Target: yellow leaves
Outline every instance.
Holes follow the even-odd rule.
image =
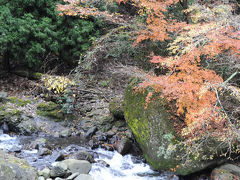
[[[41,80],[47,88],[50,91],[52,91],[56,94],[60,94],[65,93],[67,86],[71,85],[75,85],[75,83],[69,79],[63,76],[57,76],[46,75],[42,76]]]

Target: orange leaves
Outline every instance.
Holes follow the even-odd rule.
[[[186,23],[179,23],[175,21],[171,21],[167,20],[163,12],[167,12],[167,7],[171,5],[175,4],[179,2],[179,0],[174,0],[176,1],[170,0],[150,0],[152,1],[146,0],[132,0],[135,6],[136,6],[140,9],[139,14],[141,15],[145,14],[142,12],[145,12],[147,16],[146,23],[147,25],[145,30],[140,32],[140,34],[134,44],[135,45],[147,39],[150,39],[154,41],[163,41],[169,39],[168,31],[172,32],[176,31],[181,27]],[[124,2],[124,3],[128,0],[116,0],[119,2]]]
[[[203,133],[206,129],[216,129],[223,126],[226,122],[225,118],[221,112],[220,108],[217,106],[218,102],[215,91],[218,85],[223,83],[223,79],[213,71],[200,66],[204,58],[210,58],[216,61],[219,54],[229,54],[238,58],[240,57],[240,34],[239,27],[228,22],[229,15],[225,14],[229,11],[226,11],[223,17],[218,14],[217,20],[205,14],[195,14],[195,16],[193,17],[208,18],[205,23],[196,21],[199,24],[182,24],[182,30],[180,24],[178,23],[174,26],[171,22],[169,26],[167,21],[160,18],[156,19],[152,18],[151,24],[148,27],[154,35],[150,38],[154,40],[168,38],[167,32],[181,30],[175,40],[168,46],[172,56],[167,57],[155,56],[152,57],[151,62],[165,67],[169,69],[169,73],[158,77],[148,77],[148,79],[140,85],[141,88],[145,88],[149,86],[153,87],[156,92],[161,92],[164,97],[168,100],[175,103],[176,113],[177,115],[185,118],[185,122],[187,126],[182,132],[185,137],[190,135],[194,136],[201,132]],[[214,9],[207,9],[207,12],[211,14],[214,18],[215,14],[210,12],[228,10],[228,9],[221,6]],[[162,37],[158,34],[162,30]]]

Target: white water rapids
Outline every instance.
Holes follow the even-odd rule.
[[[105,162],[110,166],[107,167],[100,163],[92,163],[92,169],[90,172],[91,176],[96,180],[165,180],[169,179],[174,180],[178,180],[178,177],[172,175],[167,173],[161,173],[151,170],[150,166],[133,156],[131,155],[127,155],[123,156],[116,151],[112,152],[100,148],[93,150],[89,150],[97,154],[96,161],[100,160]],[[19,137],[12,137],[6,134],[0,134],[0,149],[10,152],[21,152],[26,160],[30,162],[28,163],[38,168],[40,164],[44,163],[47,164],[47,163],[51,164],[53,162],[50,162],[51,157],[39,158],[37,154],[38,150],[34,149],[35,150],[24,150],[22,147],[25,145],[20,144]],[[64,148],[66,149],[62,149],[62,151],[67,152],[68,147]],[[56,153],[54,149],[52,154]],[[46,162],[46,159],[49,159],[49,162]],[[31,159],[35,159],[35,160],[31,162]],[[83,148],[80,145],[79,148]],[[78,145],[73,145],[76,147]]]

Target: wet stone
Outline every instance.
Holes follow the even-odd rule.
[[[39,174],[39,175],[44,177],[46,179],[50,177],[50,169],[49,168],[45,168],[37,173]]]
[[[44,180],[46,179],[42,176],[40,176],[39,175],[38,180]]]
[[[110,144],[102,144],[101,147],[106,150],[109,151],[114,151],[114,149],[112,145]]]
[[[71,129],[67,129],[62,131],[61,131],[59,135],[59,136],[64,138],[65,137],[70,137],[72,133]]]
[[[98,127],[93,127],[89,129],[85,135],[86,138],[91,138],[95,133],[98,129],[96,128]]]
[[[60,154],[60,152],[56,157],[55,161],[61,161],[65,159],[65,158],[64,154]]]
[[[97,163],[104,167],[109,167],[111,165],[107,164],[104,160],[97,160],[96,163]]]
[[[50,176],[53,177],[62,177],[66,175],[67,173],[67,165],[63,163],[56,163],[53,167],[50,172]]]
[[[56,178],[54,179],[56,180],[65,180],[63,179],[58,177]]]
[[[77,172],[81,174],[88,174],[90,172],[91,168],[91,163],[87,162],[89,161],[84,160],[68,159],[63,161],[60,163],[66,165],[68,169],[69,169],[71,173],[75,173]]]
[[[107,141],[107,139],[106,135],[102,134],[103,135],[100,135],[97,137],[99,141]]]
[[[47,148],[42,148],[38,151],[38,155],[41,156],[50,155],[51,154],[51,150],[50,150]]]
[[[36,149],[40,149],[40,147],[45,147],[46,141],[46,139],[44,138],[39,138],[37,139],[30,144],[29,148]]]
[[[95,162],[93,157],[89,152],[85,151],[79,151],[75,153],[70,156],[72,159],[82,160],[86,160],[91,163]]]
[[[128,153],[132,146],[132,141],[128,138],[125,137],[120,140],[115,142],[117,143],[114,144],[114,148],[121,154],[124,155]]]
[[[74,179],[75,180],[94,180],[93,177],[89,176],[91,175],[85,174],[81,174]]]
[[[74,173],[68,177],[67,178],[66,180],[72,180],[78,176],[79,175],[81,175],[77,172],[75,173]]]

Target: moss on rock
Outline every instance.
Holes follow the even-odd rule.
[[[37,178],[37,170],[32,167],[30,167],[28,163],[24,160],[17,158],[12,155],[7,154],[2,151],[0,151],[0,179],[11,180],[15,179],[22,180],[36,180]]]
[[[63,114],[56,103],[52,102],[47,102],[49,103],[41,103],[37,105],[37,114],[40,116],[48,117],[56,121],[60,121],[63,120],[64,116]]]
[[[216,149],[218,143],[214,138],[211,142],[207,141],[208,144],[198,149],[198,153],[196,154],[189,152],[189,148],[181,137],[177,133],[173,125],[175,123],[181,124],[182,122],[177,119],[173,121],[170,115],[171,111],[168,102],[158,94],[154,94],[146,109],[146,97],[151,88],[145,90],[145,92],[135,92],[134,87],[140,82],[137,80],[133,80],[127,88],[125,92],[124,105],[124,113],[125,119],[132,131],[143,152],[144,156],[147,161],[154,169],[159,170],[174,170],[177,174],[182,175],[187,175],[204,169],[209,166],[217,163],[218,159],[210,160],[209,156],[215,157]],[[202,142],[195,141],[196,147]],[[186,153],[190,153],[187,155],[186,157]],[[189,155],[189,157],[184,159],[185,158]],[[183,160],[188,159],[185,161]]]
[[[114,98],[111,102],[110,100],[109,106],[109,110],[112,115],[117,119],[124,119],[124,113],[122,105],[123,104],[122,100],[118,98]]]
[[[18,106],[22,106],[21,107],[26,105],[32,102],[29,100],[25,100],[15,97],[11,96],[13,97],[8,97],[7,99],[9,102]]]

